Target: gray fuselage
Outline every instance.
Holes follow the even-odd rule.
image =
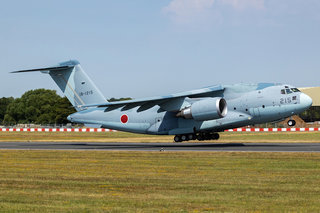
[[[185,97],[181,106],[184,108],[188,107],[197,101],[217,97],[221,97],[225,99],[227,104],[227,112],[225,116],[221,118],[210,120],[198,121],[194,119],[188,119],[181,117],[177,117],[178,110],[171,110],[173,111],[163,110],[158,104],[150,108],[146,107],[143,111],[139,106],[128,109],[122,108],[111,109],[107,107],[90,107],[69,116],[68,119],[73,122],[86,124],[87,125],[107,128],[136,133],[166,135],[173,135],[186,134],[196,132],[220,132],[228,129],[263,123],[278,121],[302,112],[309,108],[312,104],[312,99],[292,86],[279,84],[268,84],[262,83],[260,84],[245,84],[223,85],[224,91],[213,91],[212,94],[208,94],[204,97],[191,98]]]

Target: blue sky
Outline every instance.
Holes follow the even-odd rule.
[[[10,0],[12,1],[1,1],[0,16],[0,97],[7,96],[18,97],[27,90],[39,88],[58,89],[49,76],[37,73],[23,74],[9,74],[10,71],[53,65],[59,62],[71,59],[78,59],[87,73],[106,97],[139,97],[161,95],[218,84],[229,84],[241,82],[255,83],[260,82],[276,82],[287,83],[298,86],[319,86],[320,56],[320,0],[150,0],[120,1],[94,0],[89,1],[73,0],[63,1],[59,0],[51,1],[30,0],[26,1]]]

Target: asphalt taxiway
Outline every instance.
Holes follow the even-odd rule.
[[[0,142],[0,149],[7,149],[30,150],[93,150],[116,151],[233,151],[256,152],[320,152],[320,143],[121,143],[99,143],[91,142],[85,143],[79,142]]]

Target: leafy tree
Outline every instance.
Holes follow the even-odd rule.
[[[70,122],[67,120],[67,116],[77,111],[73,108],[69,101],[66,97],[63,97],[58,100],[56,104],[55,119],[55,123],[62,124],[62,123],[64,124]]]
[[[67,116],[75,111],[74,109],[64,96],[64,99],[55,93],[57,92],[53,90],[39,89],[28,91],[8,105],[6,114],[4,117],[4,124],[23,123],[50,124],[59,123],[67,123]]]
[[[314,106],[310,107],[310,108],[299,115],[305,122],[309,122],[320,121],[320,106]]]
[[[3,123],[3,120],[5,116],[7,109],[8,105],[14,101],[14,98],[12,97],[8,97],[10,98],[2,97],[4,98],[0,98],[0,122]]]
[[[6,114],[4,117],[3,123],[7,125],[10,124],[14,124],[18,122],[16,121],[20,121],[25,118],[24,114],[24,110],[25,110],[23,105],[21,101],[21,98],[17,98],[11,103],[7,106],[7,109]],[[25,123],[24,121],[23,123]]]

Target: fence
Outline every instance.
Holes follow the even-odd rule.
[[[4,132],[116,132],[116,130],[107,129],[101,128],[0,128],[0,133],[1,131]]]
[[[0,128],[0,132],[116,132],[117,130],[106,129],[102,128]],[[320,131],[320,128],[235,128],[237,129],[233,129],[225,130],[225,132],[315,132]]]

